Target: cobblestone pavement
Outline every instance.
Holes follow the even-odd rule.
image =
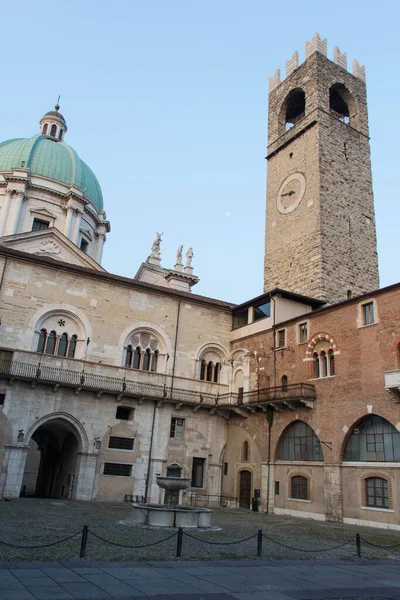
[[[129,519],[131,512],[130,504],[74,502],[34,499],[20,499],[9,502],[0,502],[0,562],[43,561],[55,561],[62,562],[76,560],[79,556],[82,529],[84,525],[90,525],[86,556],[87,561],[130,561],[175,560],[177,544],[177,530],[150,529],[119,524]],[[257,531],[263,529],[263,558],[280,560],[351,559],[356,558],[355,533],[360,532],[362,539],[362,558],[373,560],[400,559],[400,532],[366,529],[315,521],[255,513],[243,510],[220,509],[213,511],[213,524],[219,526],[222,530],[211,532],[188,532],[183,535],[182,560],[200,559],[204,560],[257,559]],[[16,546],[45,546],[40,548],[16,548],[4,545],[4,543]],[[45,547],[73,535],[70,540]],[[132,546],[143,548],[123,548],[117,544]],[[388,548],[378,548],[369,544],[374,544]]]
[[[61,563],[19,563],[0,566],[0,600],[66,600],[113,599],[126,600],[146,597],[153,600],[260,600],[264,599],[273,600],[374,600],[383,599],[400,600],[399,561],[364,562],[334,561],[206,561],[177,562],[84,563],[80,562]]]

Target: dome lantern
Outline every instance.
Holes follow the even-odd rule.
[[[66,121],[63,116],[59,111],[60,106],[57,101],[54,111],[50,111],[45,114],[40,121],[40,130],[39,135],[45,136],[54,141],[63,142],[64,136],[67,129]]]

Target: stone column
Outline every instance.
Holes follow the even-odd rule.
[[[74,209],[70,206],[69,205],[66,209],[66,214],[64,224],[64,235],[68,238],[70,238],[71,234],[71,229],[73,214]]]
[[[7,460],[7,469],[4,486],[4,497],[15,498],[19,498],[24,473],[26,457],[28,450],[28,446],[22,444],[10,445],[6,446]]]
[[[6,191],[5,200],[2,208],[0,214],[0,236],[4,236],[5,228],[10,208],[11,200],[11,199],[14,192],[13,190],[7,189]]]
[[[95,259],[97,263],[101,264],[102,257],[104,246],[104,244],[106,240],[106,236],[104,232],[102,231],[96,231],[95,236],[95,243],[93,255],[94,261]]]
[[[73,232],[70,238],[73,243],[79,246],[79,231],[81,222],[81,218],[83,213],[82,211],[78,209],[74,209],[75,215],[75,221],[73,227]]]
[[[9,217],[7,221],[6,230],[6,235],[12,235],[18,232],[18,225],[20,218],[22,203],[25,196],[23,191],[16,191],[15,193],[16,197],[11,205],[9,213]]]
[[[324,465],[325,500],[326,509],[325,520],[332,522],[343,522],[343,499],[342,490],[341,469],[341,465]]]
[[[268,467],[268,463],[264,462],[261,465],[261,502],[262,510],[266,512],[267,506],[267,502],[268,484],[269,486],[269,500],[268,509],[269,513],[274,513],[275,497],[275,465],[271,462]]]

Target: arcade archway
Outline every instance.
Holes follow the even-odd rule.
[[[32,496],[44,498],[59,498],[70,499],[75,497],[76,475],[78,456],[80,449],[80,435],[74,425],[68,420],[62,417],[48,419],[32,433],[27,454],[21,489],[21,496]]]

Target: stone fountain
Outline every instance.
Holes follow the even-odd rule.
[[[158,527],[208,528],[211,528],[211,510],[204,508],[196,508],[179,505],[179,492],[188,488],[190,484],[191,479],[169,476],[162,476],[160,475],[156,477],[156,481],[159,487],[165,490],[164,504],[136,503],[132,504],[132,522],[137,525],[146,525]]]

